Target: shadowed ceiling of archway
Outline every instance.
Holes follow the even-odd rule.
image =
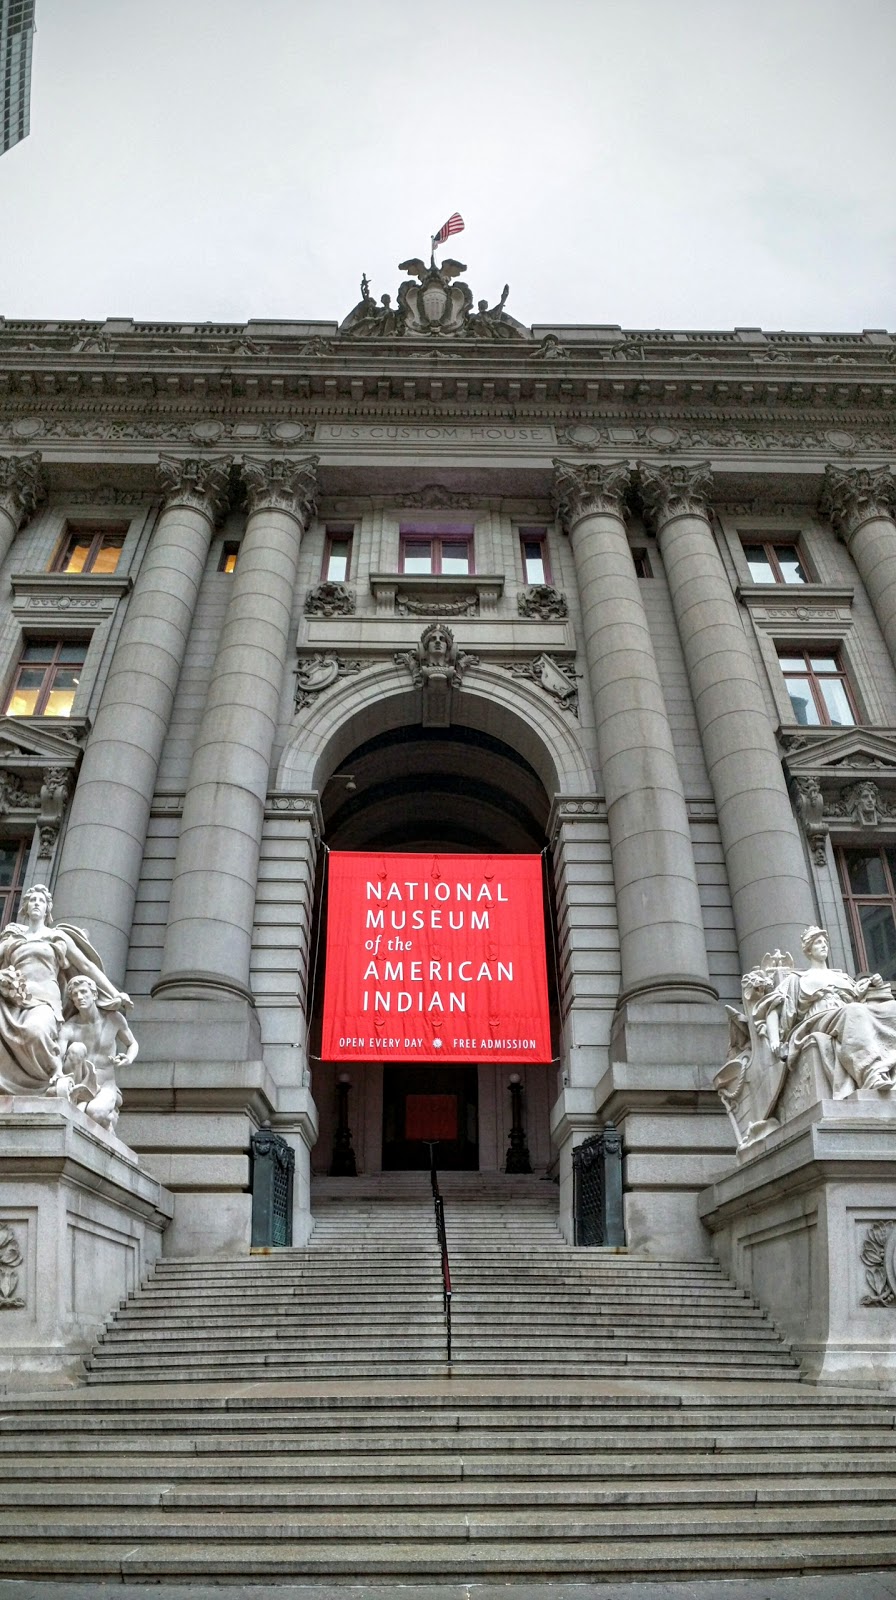
[[[326,842],[334,849],[497,851],[529,852],[544,847],[549,800],[534,769],[508,745],[490,735],[464,728],[426,729],[416,725],[381,734],[356,748],[341,764],[324,789],[323,802]],[[348,774],[357,787],[348,789]]]

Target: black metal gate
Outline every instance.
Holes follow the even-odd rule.
[[[272,1131],[269,1123],[264,1123],[251,1139],[252,1247],[287,1247],[292,1245],[292,1223],[295,1153],[283,1138]]]
[[[625,1244],[622,1195],[622,1154],[621,1137],[612,1123],[607,1123],[602,1131],[573,1149],[575,1245],[580,1246],[621,1246]]]

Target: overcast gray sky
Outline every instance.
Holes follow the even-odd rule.
[[[358,279],[366,269],[376,294],[397,289],[399,260],[428,252],[429,235],[456,209],[467,223],[450,250],[468,264],[470,288],[494,301],[509,280],[508,310],[525,322],[619,323],[631,327],[893,328],[896,279],[896,0],[253,0],[37,0],[30,137],[0,160],[0,313],[8,317],[234,320],[262,317],[341,319],[358,299]]]

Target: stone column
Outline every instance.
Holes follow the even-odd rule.
[[[638,469],[645,506],[654,519],[684,654],[720,827],[744,971],[776,947],[798,953],[800,931],[816,917],[801,840],[793,814],[770,719],[744,623],[713,536],[705,503],[713,482],[708,466],[642,466]]]
[[[683,792],[650,633],[625,529],[623,499],[630,480],[628,465],[576,464],[555,461],[555,499],[573,546],[595,720],[601,780],[606,797],[619,930],[621,965],[620,1008],[631,999],[706,1001],[718,998],[709,981],[704,933],[693,852]]]
[[[866,589],[892,659],[896,664],[896,522],[893,515],[896,502],[896,480],[889,468],[840,468],[829,465],[826,469],[820,507],[822,514],[828,516],[850,552]]]
[[[159,469],[165,492],[163,508],[140,569],[115,651],[79,776],[54,891],[54,912],[87,923],[113,982],[123,983],[136,893],[159,760],[169,722],[198,591],[216,521],[228,498],[230,460],[205,461],[162,458]]]
[[[245,462],[242,473],[248,488],[249,514],[201,727],[190,771],[175,866],[161,976],[152,994],[164,998],[252,999],[249,983],[250,954],[265,801],[289,642],[299,545],[315,505],[317,457],[295,462],[281,459]]]
[[[28,455],[0,457],[0,564],[4,561],[20,528],[34,512],[45,496],[40,452],[35,452]]]

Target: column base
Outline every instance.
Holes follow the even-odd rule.
[[[153,999],[177,1000],[212,1000],[241,999],[255,1007],[255,999],[249,987],[231,976],[197,969],[180,971],[163,976],[154,986],[151,993]]]
[[[656,1004],[717,1005],[719,1001],[718,991],[709,981],[699,976],[687,976],[658,974],[641,983],[632,985],[620,992],[616,1007],[617,1015],[633,1003]]]
[[[599,1122],[613,1121],[623,1139],[626,1242],[629,1250],[672,1259],[710,1258],[712,1242],[698,1214],[698,1196],[732,1154],[733,1134],[712,1081],[727,1050],[727,1027],[721,1006],[707,1004],[704,992],[698,1003],[661,1001],[652,994],[625,1001],[614,1019],[608,1068],[595,1090],[595,1108]]]

